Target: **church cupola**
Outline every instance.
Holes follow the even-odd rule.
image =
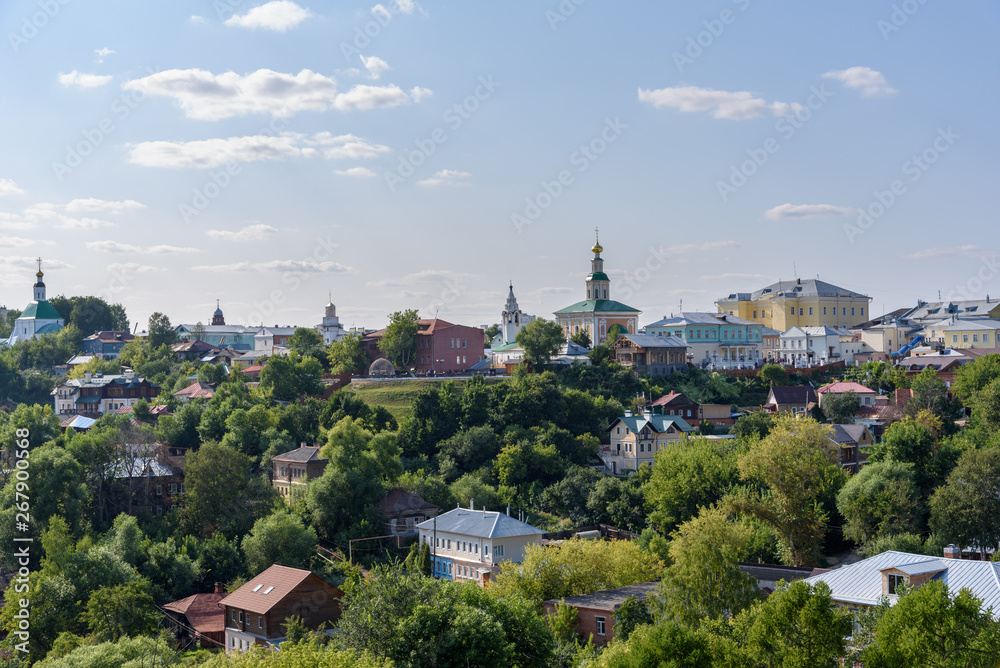
[[[224,315],[221,309],[219,300],[217,300],[217,307],[213,314],[211,325],[215,326],[218,325],[225,325]]]
[[[599,237],[598,230],[595,228],[595,234],[596,240],[594,245],[591,250],[594,254],[592,261],[591,273],[587,276],[586,283],[586,300],[606,300],[610,298],[610,278],[604,273],[603,266],[603,259],[600,255],[603,249],[599,242]]]
[[[40,302],[46,301],[46,289],[43,280],[44,275],[41,269],[41,258],[37,258],[38,266],[38,270],[36,274],[37,280],[33,287],[33,301]]]

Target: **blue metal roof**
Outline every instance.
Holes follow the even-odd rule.
[[[498,538],[533,535],[542,535],[544,531],[499,512],[458,508],[416,525],[418,529],[431,530],[435,528],[436,518],[436,531],[485,538]]]

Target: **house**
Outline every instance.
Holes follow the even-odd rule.
[[[614,475],[631,475],[643,464],[652,465],[656,453],[681,440],[685,435],[695,430],[681,417],[654,413],[652,408],[647,408],[642,415],[633,416],[630,411],[625,411],[625,416],[615,420],[609,428],[611,437],[609,446],[602,446],[599,454],[606,468]]]
[[[201,648],[216,649],[225,647],[225,619],[224,612],[218,603],[228,596],[221,583],[215,583],[213,593],[197,593],[180,600],[166,603],[162,607],[169,629],[173,633],[178,649],[182,651]]]
[[[484,358],[484,333],[481,328],[458,325],[439,319],[418,319],[417,346],[408,367],[418,373],[438,375],[465,372]],[[386,357],[377,346],[386,330],[380,329],[365,336],[361,342],[373,361]]]
[[[499,564],[505,561],[520,563],[523,559],[525,550],[529,545],[540,544],[543,531],[502,513],[470,508],[457,508],[417,525],[420,542],[429,546],[432,556],[432,573],[437,578],[458,581],[473,581],[484,587],[499,571]]]
[[[415,494],[408,493],[401,488],[393,488],[377,503],[376,509],[385,521],[389,534],[401,536],[412,536],[417,534],[416,526],[425,520],[437,516],[440,512],[441,508],[424,500]]]
[[[65,321],[51,304],[46,299],[46,287],[43,281],[43,273],[41,269],[42,258],[38,258],[38,270],[36,274],[36,282],[33,286],[33,301],[28,304],[14,323],[11,333],[5,341],[0,341],[6,345],[12,346],[21,341],[32,339],[44,334],[57,332],[63,328]]]
[[[293,616],[299,617],[306,628],[315,630],[324,624],[329,628],[340,619],[340,599],[344,593],[310,571],[278,565],[273,565],[247,582],[217,604],[224,610],[226,652],[231,653],[245,651],[257,645],[267,649],[277,649],[286,638],[286,620]]]
[[[797,415],[803,415],[809,412],[817,402],[816,391],[810,386],[775,386],[770,389],[764,408],[772,413],[788,412]]]
[[[168,448],[160,443],[151,445],[126,445],[121,447],[116,454],[116,458],[108,468],[108,476],[124,482],[128,489],[128,504],[125,513],[133,515],[144,509],[151,515],[159,516],[183,506],[184,486],[184,458],[170,457]]]
[[[983,348],[993,348],[1000,344],[1000,320],[981,318],[979,319],[955,319],[953,323],[944,330],[945,344],[954,348],[972,349]]]
[[[891,355],[910,343],[917,336],[923,334],[923,326],[903,319],[899,317],[884,317],[874,324],[865,323],[851,330],[857,334],[862,342],[874,353],[880,353]]]
[[[855,336],[845,329],[825,326],[817,327],[793,327],[782,333],[780,340],[780,358],[783,363],[801,367],[825,364],[841,361],[853,365],[853,355],[858,352],[864,352],[865,346]]]
[[[624,334],[614,342],[615,359],[621,365],[630,368],[637,374],[657,376],[663,376],[689,368],[686,358],[688,347],[683,341],[673,336],[664,336]]]
[[[782,332],[769,327],[762,327],[761,334],[761,342],[759,347],[761,363],[777,363],[780,359],[780,337]]]
[[[271,352],[276,348],[285,348],[298,327],[290,326],[278,327],[277,325],[273,327],[263,327],[257,328],[254,334],[254,350]]]
[[[272,485],[287,502],[291,503],[306,491],[308,480],[320,477],[328,464],[328,460],[319,456],[320,447],[303,445],[297,449],[272,458]]]
[[[586,299],[554,312],[555,320],[563,329],[564,338],[568,339],[582,331],[587,332],[593,345],[604,341],[612,327],[618,326],[623,334],[636,334],[638,330],[638,318],[640,310],[611,299],[610,279],[603,269],[603,259],[600,254],[603,250],[598,238],[591,250],[594,254],[591,264],[591,272],[586,276],[585,283]]]
[[[54,401],[56,415],[88,414],[101,415],[115,411],[123,406],[132,405],[142,399],[151,401],[159,394],[159,386],[143,378],[135,376],[133,372],[127,370],[123,374],[105,375],[98,372],[84,371],[84,378],[67,379],[51,391]]]
[[[835,397],[839,397],[852,392],[857,395],[861,406],[874,406],[877,392],[859,383],[853,382],[837,382],[820,388],[815,392],[818,396],[820,409],[822,408],[825,400]]]
[[[741,571],[755,580],[759,591],[766,597],[773,593],[779,582],[784,581],[788,583],[825,572],[829,569],[789,566],[751,562],[737,562]]]
[[[197,361],[219,350],[219,348],[200,339],[192,338],[175,343],[170,346],[177,360],[182,362],[187,361]]]
[[[82,340],[82,350],[84,354],[100,357],[104,359],[117,359],[126,343],[134,339],[134,335],[127,331],[118,331],[107,330],[96,332]]]
[[[754,321],[783,332],[793,327],[850,327],[866,321],[870,315],[867,309],[871,297],[816,279],[796,279],[787,281],[780,281],[751,293],[734,293],[718,300],[716,304],[720,313],[725,313]]]
[[[213,313],[210,325],[194,324],[180,324],[175,327],[175,332],[178,338],[184,340],[197,339],[217,348],[229,347],[241,351],[254,349],[254,335],[260,327],[247,327],[239,325],[227,325],[222,311],[217,300],[217,308]]]
[[[925,325],[954,317],[966,319],[981,318],[1000,319],[1000,300],[991,300],[988,294],[984,300],[966,300],[927,302],[918,300],[917,305],[903,313],[900,317],[905,320]]]
[[[690,426],[698,426],[701,422],[706,421],[718,426],[731,426],[734,422],[731,406],[726,404],[698,404],[681,393],[672,390],[670,393],[661,397],[650,404],[653,413],[657,413],[665,415],[676,415],[682,417]]]
[[[181,403],[186,403],[193,399],[211,399],[214,395],[215,386],[211,383],[207,383],[195,380],[187,387],[181,390],[174,392],[174,397],[178,399]]]
[[[959,559],[961,553],[953,544],[944,549],[944,558],[902,552],[888,551],[850,565],[831,570],[805,579],[811,586],[823,582],[830,588],[833,601],[852,609],[875,607],[883,598],[893,603],[897,600],[899,587],[903,584],[915,589],[932,580],[944,581],[953,596],[963,589],[967,589],[982,601],[983,609],[991,608],[994,620],[1000,620],[1000,563]]]
[[[927,354],[910,356],[900,361],[898,366],[903,369],[908,377],[913,377],[920,374],[927,368],[933,368],[937,373],[938,378],[942,380],[949,388],[955,380],[960,367],[972,361],[973,357],[951,349],[945,349],[941,351]]]
[[[65,366],[67,373],[77,367],[89,364],[95,359],[95,355],[75,355],[67,361]]]
[[[760,362],[764,327],[756,322],[725,313],[682,312],[676,316],[666,317],[643,328],[643,333],[656,336],[672,336],[684,342],[689,348],[689,361],[704,368],[752,368]]]
[[[615,613],[630,595],[641,602],[657,589],[659,582],[655,581],[559,599],[548,600],[543,603],[545,615],[554,614],[558,605],[562,604],[577,609],[576,632],[585,639],[590,638],[595,645],[602,646],[611,642],[615,636]]]
[[[839,462],[842,467],[852,473],[856,473],[867,463],[868,455],[868,449],[875,441],[872,432],[864,424],[854,424],[848,425],[834,424],[831,440],[839,446]]]

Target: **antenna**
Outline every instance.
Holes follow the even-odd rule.
[[[797,277],[798,277],[797,270],[797,266],[795,262],[793,262],[793,274]]]

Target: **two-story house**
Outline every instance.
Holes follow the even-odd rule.
[[[657,376],[663,376],[689,368],[686,358],[688,347],[683,341],[673,336],[663,336],[624,334],[614,342],[615,358],[620,365],[630,368],[637,374]]]
[[[860,406],[874,406],[877,395],[877,392],[857,382],[835,382],[820,388],[816,391],[820,408],[824,408],[824,403],[834,397],[839,397],[852,392],[858,397]]]
[[[305,627],[314,630],[324,623],[329,628],[339,620],[341,591],[310,571],[278,565],[273,565],[247,582],[220,602],[225,614],[225,646],[228,653],[246,651],[258,645],[268,649],[275,649],[287,638],[286,621],[291,616],[300,617]]]
[[[159,386],[126,370],[123,374],[107,375],[97,372],[86,371],[83,378],[65,380],[52,391],[55,412],[59,415],[87,414],[98,415],[114,412],[125,406],[132,406],[143,398],[150,402],[159,394]]]
[[[124,345],[135,338],[129,331],[100,331],[83,339],[81,346],[84,354],[109,359],[117,359]]]
[[[470,508],[455,509],[417,525],[420,542],[428,545],[432,555],[432,573],[437,578],[458,581],[473,581],[484,586],[499,572],[499,564],[505,561],[521,563],[527,546],[540,543],[543,531],[502,513]]]
[[[860,424],[842,425],[836,423],[833,427],[834,432],[830,439],[839,446],[839,462],[842,467],[853,474],[866,464],[868,459],[868,450],[874,443],[873,435],[866,425]]]
[[[609,446],[603,446],[599,454],[607,470],[614,475],[631,475],[643,464],[652,465],[656,453],[676,443],[694,430],[684,418],[676,415],[661,415],[650,407],[640,415],[633,416],[630,411],[625,411],[625,416],[617,419],[609,428],[611,437]]]
[[[320,456],[320,446],[301,446],[297,449],[272,458],[272,484],[276,491],[290,504],[307,490],[307,481],[320,477],[328,464],[328,460]]]
[[[678,338],[687,346],[691,362],[702,367],[725,368],[752,368],[760,362],[764,325],[738,316],[724,313],[683,312],[674,316],[667,317],[645,326],[641,332],[648,335]]]
[[[440,513],[441,507],[426,501],[417,495],[409,493],[401,488],[392,488],[376,505],[376,509],[387,527],[389,535],[410,536],[417,534],[416,526],[425,520],[436,516]]]
[[[795,415],[806,415],[817,402],[817,394],[812,386],[773,386],[770,390],[764,409],[774,413],[786,412]]]
[[[731,404],[699,404],[681,393],[675,391],[671,392],[653,401],[650,405],[653,413],[657,413],[669,416],[676,415],[682,417],[690,426],[699,426],[704,420],[718,426],[731,426],[734,422]]]

